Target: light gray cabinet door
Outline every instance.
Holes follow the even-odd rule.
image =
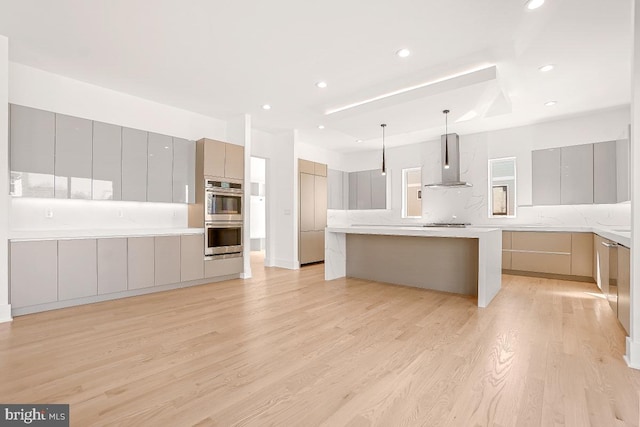
[[[127,128],[122,128],[122,200],[131,201],[147,201],[147,132],[139,130]]]
[[[621,140],[616,141],[616,151],[617,197],[616,201],[621,202],[630,200],[630,154],[629,139]]]
[[[97,253],[98,285],[98,294],[106,294],[123,291],[127,290],[127,238],[106,238],[97,240]]]
[[[97,295],[97,244],[95,239],[83,239],[79,240],[62,240],[58,241],[58,299],[61,301]]]
[[[343,172],[335,170],[329,169],[328,172],[327,182],[328,202],[328,209],[344,209],[343,201],[344,197],[343,184]]]
[[[181,281],[185,282],[204,278],[204,235],[183,235],[181,238]]]
[[[371,170],[371,209],[386,209],[386,176],[381,174],[379,170]]]
[[[128,238],[128,289],[134,289],[150,287],[154,285],[154,237],[136,237],[134,238]]]
[[[243,269],[243,257],[237,257],[235,258],[221,259],[207,260],[204,262],[205,276],[207,278],[217,277],[238,274],[242,273]]]
[[[155,238],[155,285],[175,284],[180,282],[181,276],[180,262],[181,258],[180,241],[180,236],[159,236]]]
[[[11,181],[10,193],[15,196],[47,198],[54,198],[54,158],[55,136],[55,113],[10,104],[10,159]]]
[[[172,137],[153,133],[148,133],[148,167],[147,190],[147,201],[152,202],[166,202],[171,203],[173,199],[173,141]]]
[[[92,198],[95,200],[122,200],[122,128],[119,126],[98,122],[93,122],[93,149]]]
[[[316,176],[314,178],[314,225],[313,230],[324,230],[327,224],[327,180],[326,176]]]
[[[593,144],[581,145],[565,147],[561,147],[561,204],[589,204],[593,203]]]
[[[92,155],[92,138],[93,126],[90,120],[60,114],[56,114],[55,161],[54,171],[55,175],[55,198],[72,199],[91,199]]]
[[[10,246],[10,302],[13,309],[58,301],[57,278],[57,241],[51,240],[49,241],[12,242]]]
[[[548,149],[544,150],[537,150],[532,152],[532,199],[533,205],[559,205],[561,201],[560,184],[561,186],[561,149]]]
[[[358,209],[357,203],[358,183],[358,172],[352,172],[348,174],[348,208],[353,210]]]
[[[372,205],[371,192],[371,171],[358,171],[357,174],[357,188],[356,205],[358,210],[365,209],[371,209]]]
[[[593,202],[597,204],[616,203],[618,194],[617,194],[616,149],[616,140],[607,142],[597,143],[593,145]]]
[[[307,173],[300,173],[299,191],[300,199],[300,231],[307,231],[314,230],[315,223],[314,219],[315,213],[315,176]]]
[[[195,142],[178,138],[173,138],[173,203],[195,203],[195,171],[196,153]]]

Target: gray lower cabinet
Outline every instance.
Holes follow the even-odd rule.
[[[195,235],[185,235],[181,236],[180,256],[181,260],[181,265],[180,276],[182,282],[196,280],[204,278],[204,235],[200,234]]]
[[[205,278],[209,278],[232,275],[241,273],[243,269],[243,257],[237,257],[235,258],[208,260],[204,261],[204,266]]]
[[[58,301],[57,279],[58,275],[57,246],[57,241],[51,240],[49,241],[17,242],[12,242],[10,246],[10,302],[13,308],[19,308]]]
[[[157,236],[155,239],[155,285],[175,284],[181,282],[181,267],[180,263],[181,259],[180,236]]]
[[[594,171],[593,144],[588,144],[566,147],[562,147],[561,152],[561,204],[591,204],[594,202],[593,195],[593,176]]]
[[[11,104],[10,109],[10,127],[9,132],[10,146],[11,194],[20,197],[54,198],[54,161],[55,139],[55,113]]]
[[[98,122],[93,122],[93,147],[92,198],[95,200],[122,200],[122,128],[119,126]]]
[[[62,240],[58,241],[58,298],[60,301],[92,296],[97,295],[97,248],[95,239],[80,239],[78,240]]]
[[[55,197],[66,199],[91,199],[92,177],[92,140],[93,126],[90,120],[60,114],[56,114],[55,159],[54,171],[55,175]]]
[[[173,200],[173,171],[172,167],[173,163],[173,139],[169,136],[152,133],[148,133],[148,162],[147,193],[147,201],[152,202],[164,202],[171,203]]]
[[[97,240],[98,295],[127,291],[127,238],[105,238]]]
[[[129,201],[147,201],[147,132],[129,128],[122,128],[122,200]]]
[[[173,138],[173,203],[195,203],[195,175],[196,153],[196,145],[194,141],[177,138]]]
[[[154,237],[135,237],[133,238],[128,238],[128,289],[136,289],[154,286],[154,245]]]
[[[537,150],[532,152],[532,201],[533,205],[559,205],[561,202],[561,194],[560,190],[561,178],[561,149],[548,149],[546,150]]]

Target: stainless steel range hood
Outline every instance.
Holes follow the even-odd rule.
[[[454,133],[441,136],[442,156],[441,172],[442,174],[442,181],[438,183],[427,184],[424,186],[428,188],[457,187],[470,187],[473,185],[471,184],[460,180],[459,135]]]

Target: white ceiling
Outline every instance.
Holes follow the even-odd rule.
[[[514,126],[630,103],[631,2],[627,0],[548,0],[539,10],[526,10],[523,0],[398,0],[394,1],[328,0],[316,2],[293,0],[250,1],[174,0],[0,0],[0,33],[10,38],[10,60],[200,113],[222,118],[243,113],[251,114],[254,126],[265,130],[298,129],[303,141],[339,151],[364,150],[379,145],[380,123],[386,121],[389,146],[431,139],[444,132],[443,108],[451,109],[449,131],[462,134]],[[327,110],[494,64],[495,74],[475,81],[464,78],[400,95],[327,116]],[[406,46],[413,54],[404,60],[393,53]],[[537,67],[550,63],[557,65],[553,71],[541,74]],[[478,117],[462,122],[457,120],[474,109]],[[324,79],[330,86],[320,90],[313,83]],[[548,100],[558,100],[557,106],[544,107]],[[265,102],[273,106],[269,112],[260,108]]]

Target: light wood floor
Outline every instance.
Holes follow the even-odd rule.
[[[626,367],[622,359],[625,344],[623,330],[593,284],[503,275],[503,289],[488,309],[478,309],[473,298],[351,279],[324,282],[322,264],[295,271],[267,268],[254,263],[252,280],[238,280],[19,317],[10,324],[0,324],[0,403],[70,403],[72,425],[181,426],[199,425],[356,426],[364,425],[397,426],[529,426],[607,426],[638,425],[640,373]]]

